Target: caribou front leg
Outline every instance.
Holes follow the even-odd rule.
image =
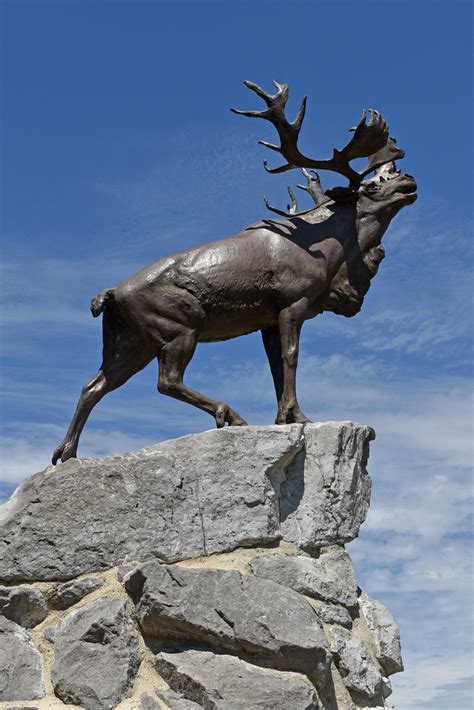
[[[281,356],[281,368],[283,375],[283,382],[281,387],[278,367],[276,369],[277,379],[270,360],[278,398],[280,388],[281,392],[278,403],[278,412],[276,420],[276,424],[295,423],[303,423],[312,421],[301,411],[297,400],[296,389],[296,372],[298,360],[300,331],[308,308],[308,299],[305,297],[280,312],[278,326],[280,338]]]
[[[283,392],[284,381],[283,362],[282,357],[280,332],[278,326],[274,326],[261,331],[263,343],[270,367],[277,401],[279,408]]]
[[[162,393],[190,404],[214,416],[217,428],[223,428],[226,423],[230,426],[244,426],[248,423],[227,404],[212,399],[186,386],[183,381],[184,372],[193,355],[197,342],[197,334],[193,329],[184,329],[171,341],[166,343],[158,355],[159,373],[158,390]]]

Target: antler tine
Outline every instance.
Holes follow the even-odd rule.
[[[278,109],[283,112],[287,102],[289,93],[288,85],[284,84],[279,84],[274,81],[272,82],[277,89],[277,93],[273,95],[268,93],[261,87],[255,83],[245,79],[243,83],[248,88],[255,92],[258,96],[264,100],[268,108],[261,111],[249,111],[232,108],[230,110],[235,113],[252,117],[257,117],[272,121],[272,116]]]
[[[334,149],[333,160],[343,160],[346,162],[357,158],[370,156],[385,146],[388,140],[388,126],[379,112],[373,109],[369,109],[369,120],[366,124],[366,112],[364,109],[360,120],[355,128],[350,129],[354,134],[348,144],[340,151]]]
[[[270,205],[268,198],[265,195],[264,199],[264,202],[267,209],[281,216],[286,217],[290,216],[289,213],[274,207]]]
[[[301,169],[307,180],[308,185],[298,185],[299,189],[309,192],[315,202],[315,207],[299,212],[297,210],[297,200],[290,186],[287,187],[288,193],[290,197],[291,203],[287,205],[287,211],[281,210],[270,205],[268,200],[265,196],[264,201],[267,209],[281,216],[288,217],[295,217],[305,215],[311,212],[326,202],[332,199],[325,195],[322,190],[318,174],[314,171],[310,171],[315,174],[317,178],[313,178],[307,170]]]
[[[296,213],[298,208],[297,201],[293,192],[290,185],[288,185],[287,189],[291,202],[291,207],[289,203],[287,207],[288,212],[293,215]]]
[[[294,216],[298,214],[297,211],[298,207],[296,198],[290,186],[288,185],[287,189],[291,202],[291,206],[289,203],[287,206],[287,211],[281,210],[270,205],[268,198],[264,196],[264,202],[267,208],[271,211],[282,216]]]
[[[287,159],[288,163],[277,168],[269,168],[266,160],[263,166],[267,172],[274,173],[283,172],[298,166],[298,163],[294,164],[291,159],[293,153],[296,157],[300,155],[296,145],[306,110],[306,97],[304,97],[294,121],[290,123],[285,116],[285,109],[289,95],[289,88],[287,84],[281,84],[272,80],[277,92],[273,95],[268,93],[258,85],[253,82],[247,80],[243,83],[264,100],[268,108],[261,111],[247,111],[231,108],[234,113],[256,118],[262,118],[271,122],[276,128],[280,138],[280,146],[263,140],[258,142],[271,150],[282,154]]]
[[[323,192],[319,175],[316,171],[312,170],[308,171],[304,168],[302,168],[302,172],[307,181],[307,185],[302,185],[298,184],[297,187],[309,193],[313,199],[317,207],[330,200]],[[315,176],[316,177],[312,177],[311,173]]]
[[[307,97],[303,98],[295,118],[293,122],[288,122],[284,113],[284,108],[286,105],[288,97],[288,85],[278,85],[277,82],[272,82],[278,87],[284,87],[286,90],[286,96],[284,102],[281,107],[281,112],[275,111],[274,116],[275,120],[269,119],[275,126],[278,132],[281,142],[280,146],[262,140],[258,143],[270,149],[280,153],[288,160],[287,164],[273,168],[268,168],[268,162],[264,160],[264,169],[269,173],[273,174],[285,172],[298,166],[298,163],[293,163],[292,158],[298,159],[299,151],[296,145],[306,111]]]
[[[359,172],[362,178],[385,163],[398,160],[403,158],[405,154],[405,151],[397,146],[395,138],[389,137],[385,146],[384,146],[378,151],[371,155],[369,160],[365,167]]]

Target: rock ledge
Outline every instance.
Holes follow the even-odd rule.
[[[88,572],[109,568],[127,561],[154,556],[169,562],[284,540],[314,554],[323,546],[348,542],[356,537],[368,511],[371,485],[367,471],[368,443],[374,436],[372,429],[350,422],[330,422],[319,424],[228,428],[191,435],[152,446],[137,452],[100,459],[73,459],[57,467],[52,466],[24,481],[6,504],[0,507],[0,582],[66,580]]]

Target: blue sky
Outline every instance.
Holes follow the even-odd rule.
[[[472,310],[472,219],[471,2],[437,2],[224,2],[4,1],[2,171],[2,449],[1,496],[8,495],[20,479],[48,465],[53,448],[62,440],[82,385],[100,365],[101,327],[89,314],[89,300],[100,288],[112,286],[141,266],[187,246],[232,233],[264,215],[263,194],[279,205],[286,204],[286,184],[298,175],[270,176],[261,168],[265,150],[256,141],[275,139],[271,125],[234,116],[228,107],[259,108],[259,100],[241,85],[247,77],[269,88],[271,79],[290,83],[289,114],[305,93],[310,97],[300,145],[310,154],[326,157],[335,145],[341,148],[364,106],[380,109],[407,155],[399,166],[417,177],[419,201],[399,214],[384,239],[387,254],[359,315],[350,321],[327,313],[304,326],[298,388],[302,407],[314,420],[351,419],[372,425],[377,432],[370,459],[373,487],[372,509],[359,539],[349,546],[362,587],[388,605],[400,622],[406,672],[393,678],[391,702],[400,710],[470,709],[469,685],[471,536]],[[208,415],[157,394],[155,364],[106,397],[92,414],[79,446],[81,455],[107,455],[213,426]],[[188,370],[188,383],[231,404],[252,423],[272,423],[275,413],[272,384],[258,334],[224,343],[200,346]],[[345,183],[325,172],[323,186]]]

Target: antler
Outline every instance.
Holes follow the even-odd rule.
[[[287,188],[291,203],[287,205],[287,211],[281,210],[270,205],[268,198],[264,196],[264,202],[267,208],[271,211],[279,215],[284,216],[297,216],[304,213],[297,212],[297,202],[293,192],[289,185]]]
[[[262,118],[271,122],[276,128],[280,138],[280,146],[263,141],[258,141],[263,145],[283,155],[287,163],[276,168],[269,168],[265,160],[264,167],[269,173],[280,173],[297,167],[323,169],[339,173],[348,178],[352,187],[358,186],[365,175],[384,163],[404,157],[404,151],[396,147],[395,139],[389,138],[389,128],[379,112],[371,109],[368,123],[366,123],[366,114],[364,110],[357,126],[353,128],[354,134],[348,144],[341,150],[334,149],[332,159],[318,160],[306,156],[299,151],[297,142],[306,110],[306,97],[304,97],[295,119],[291,124],[285,117],[285,108],[289,94],[288,85],[272,81],[278,92],[273,95],[269,94],[256,84],[249,81],[244,81],[245,85],[264,100],[268,108],[262,111],[249,111],[230,109],[235,113],[255,118]],[[369,162],[361,172],[356,172],[349,164],[351,160],[363,157],[370,157]]]
[[[330,199],[323,193],[319,175],[316,171],[312,170],[308,171],[304,168],[302,168],[302,172],[307,181],[307,185],[302,185],[298,184],[297,187],[309,193],[313,199],[317,207]]]
[[[307,214],[331,199],[331,198],[325,195],[322,189],[318,173],[312,170],[308,171],[303,168],[302,172],[307,181],[307,185],[302,185],[298,184],[297,187],[309,193],[315,202],[315,207],[301,212],[297,212],[297,201],[289,185],[287,189],[292,203],[287,205],[287,211],[281,210],[270,205],[266,196],[264,199],[265,204],[268,209],[282,216],[289,216],[293,217]],[[314,177],[309,173],[313,173]]]

